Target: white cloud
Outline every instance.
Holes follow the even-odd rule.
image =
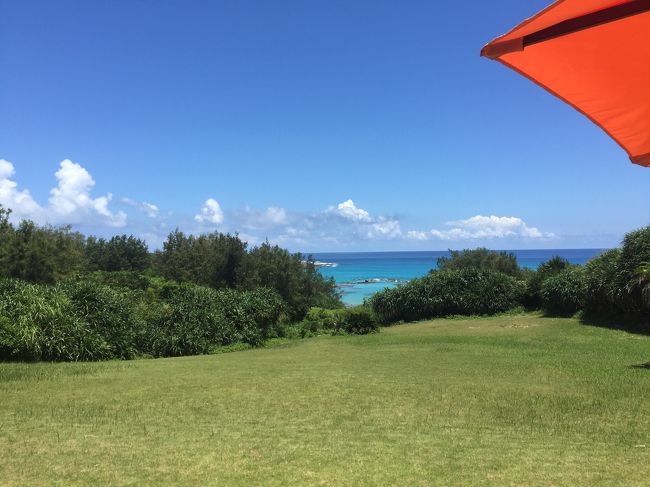
[[[349,199],[333,207],[328,208],[327,212],[333,214],[337,215],[345,219],[357,222],[369,222],[372,220],[369,213],[365,210],[356,206],[352,199]]]
[[[477,215],[470,218],[448,222],[445,228],[425,231],[418,229],[403,231],[399,217],[386,215],[372,215],[368,210],[358,207],[351,198],[313,214],[290,212],[276,205],[261,209],[243,208],[224,212],[216,199],[208,198],[194,217],[195,225],[186,218],[179,223],[188,231],[199,232],[208,227],[216,227],[225,232],[239,232],[240,236],[252,245],[266,240],[296,249],[337,248],[377,245],[368,242],[394,241],[422,242],[427,241],[469,241],[484,245],[490,240],[501,239],[505,241],[551,239],[555,236],[530,225],[520,218],[509,216],[489,216]],[[85,168],[67,159],[61,162],[56,174],[57,185],[51,190],[47,205],[40,206],[27,189],[21,189],[13,179],[16,172],[11,162],[0,158],[0,204],[13,210],[12,221],[27,218],[43,223],[122,227],[127,224],[127,213],[111,210],[112,194],[96,197],[91,194],[95,181]],[[120,202],[141,212],[149,218],[132,221],[129,230],[146,237],[154,245],[159,246],[169,228],[156,204],[123,197]]]
[[[283,226],[289,224],[289,216],[287,212],[284,208],[272,206],[262,211],[246,206],[243,210],[236,210],[228,213],[229,220],[243,228],[251,230],[269,229],[275,227]]]
[[[40,223],[91,224],[104,224],[114,227],[123,227],[126,223],[127,217],[124,212],[113,213],[108,207],[112,197],[111,193],[97,198],[91,198],[90,191],[95,183],[91,176],[85,168],[67,159],[61,162],[59,169],[55,174],[58,181],[57,186],[50,191],[50,196],[47,207],[41,207],[31,196],[28,190],[17,191],[17,183],[8,178],[13,176],[15,172],[13,164],[3,159],[0,162],[0,204],[12,209],[14,216],[18,219],[31,219]]]
[[[212,198],[208,198],[201,209],[199,214],[195,215],[194,219],[198,222],[202,224],[213,224],[218,225],[224,222],[224,214],[219,204],[216,200]]]
[[[520,218],[477,215],[467,219],[449,222],[445,224],[453,228],[446,230],[432,230],[427,232],[417,231],[411,231],[407,232],[407,238],[413,240],[428,240],[432,239],[447,240],[465,240],[488,239],[516,238],[535,239],[547,239],[554,238],[554,234],[541,232],[538,228],[529,226]]]
[[[373,239],[394,239],[402,236],[402,234],[399,221],[391,219],[388,219],[379,221],[368,226],[365,233],[366,238]]]
[[[127,215],[121,211],[114,213],[109,210],[108,205],[112,199],[112,193],[93,199],[90,194],[91,188],[95,185],[95,181],[87,170],[78,164],[66,159],[61,162],[59,170],[55,173],[58,183],[50,192],[48,215],[52,222],[81,224],[90,222],[95,223],[99,221],[113,227],[122,227],[126,225]],[[97,216],[102,217],[97,220]]]
[[[285,209],[277,207],[268,207],[262,214],[262,219],[274,225],[281,225],[287,223],[287,214]]]
[[[159,209],[156,205],[149,203],[145,201],[138,201],[128,197],[124,197],[120,201],[130,206],[137,208],[143,212],[147,217],[154,219],[159,216]]]
[[[12,163],[4,159],[0,159],[0,202],[4,207],[12,210],[12,219],[30,219],[41,222],[43,217],[43,210],[33,199],[28,190],[18,190],[16,182],[10,179],[16,173]]]
[[[406,238],[410,240],[417,240],[424,241],[429,239],[430,232],[414,231],[408,231],[406,235]]]

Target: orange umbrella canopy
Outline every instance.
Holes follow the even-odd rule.
[[[601,0],[559,0],[484,47],[480,54],[498,61],[527,77],[578,110],[599,126],[626,150],[633,162],[650,168],[650,0],[613,1]]]

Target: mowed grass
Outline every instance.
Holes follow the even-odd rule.
[[[362,337],[318,337],[277,347],[210,356],[123,362],[64,364],[0,364],[0,485],[287,485],[648,485],[650,477],[650,370],[631,366],[650,361],[650,337],[580,325],[576,320],[514,316],[484,319],[439,320],[384,329],[379,334]]]

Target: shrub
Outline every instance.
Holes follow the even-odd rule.
[[[302,337],[325,333],[335,333],[343,329],[344,317],[345,309],[326,309],[319,307],[311,307],[300,324],[300,333]]]
[[[435,271],[423,278],[413,280],[396,288],[384,290],[374,295],[370,300],[370,304],[378,319],[384,323],[393,323],[399,321],[407,321],[452,315],[488,315],[506,311],[518,306],[523,290],[523,283],[512,277],[499,272],[469,268],[469,269]]]
[[[67,281],[59,286],[60,290],[69,298],[73,312],[77,318],[83,321],[85,327],[102,338],[110,351],[109,354],[110,358],[130,359],[136,355],[135,343],[137,334],[143,329],[143,323],[139,320],[135,310],[134,297],[91,280],[82,280],[78,279]]]
[[[142,349],[152,356],[176,356],[208,353],[211,348],[241,342],[256,346],[279,331],[279,323],[285,308],[283,301],[275,291],[267,289],[260,289],[249,292],[242,292],[230,289],[215,290],[207,287],[187,284],[166,283],[152,295],[146,297],[147,301],[143,307],[148,325],[142,341]],[[158,306],[152,312],[151,305],[157,302]]]
[[[259,288],[255,290],[243,293],[245,301],[245,311],[253,316],[260,339],[264,340],[281,334],[281,330],[279,324],[285,316],[286,310],[286,304],[280,296],[275,290],[267,288]]]
[[[637,286],[640,291],[642,299],[642,303],[646,308],[650,308],[650,262],[648,262],[640,265],[637,270],[632,286]]]
[[[75,279],[89,280],[115,289],[126,291],[126,290],[135,291],[144,291],[152,286],[152,281],[155,279],[136,271],[96,271],[94,272],[75,276]]]
[[[0,285],[0,358],[4,360],[28,360],[63,361],[96,360],[109,358],[113,355],[110,345],[104,338],[75,315],[74,305],[62,290],[56,287],[31,284],[16,280],[1,280]]]
[[[345,309],[343,315],[343,328],[348,334],[362,335],[372,333],[377,331],[379,327],[378,322],[371,309],[366,306],[359,306],[348,309]]]
[[[367,306],[357,306],[352,308],[330,309],[326,309],[315,307],[310,309],[303,320],[299,325],[299,334],[303,337],[323,333],[340,334],[338,333],[359,334],[367,334],[377,331],[379,324],[372,310]]]
[[[543,281],[541,289],[542,308],[547,314],[559,316],[571,316],[584,307],[586,290],[583,269],[577,266],[565,269]]]
[[[543,284],[546,279],[563,271],[572,266],[567,259],[557,256],[555,256],[539,265],[536,271],[532,272],[527,272],[524,276],[526,280],[526,289],[522,298],[522,304],[529,309],[539,309],[542,304],[541,289]]]
[[[642,264],[650,262],[650,226],[628,233],[624,238],[618,265],[619,270],[616,282],[617,288],[626,292],[621,293],[621,306],[624,312],[629,315],[639,315],[643,313],[644,305],[643,287],[634,285],[637,278],[638,271]]]
[[[180,356],[207,353],[211,346],[228,344],[237,341],[238,336],[231,326],[231,320],[227,319],[222,309],[223,302],[217,296],[217,291],[206,287],[190,285],[172,285],[163,287],[160,293],[161,304],[160,311],[149,316],[149,323],[141,344],[145,351],[153,356]]]
[[[621,289],[616,286],[620,270],[619,266],[621,253],[621,249],[611,249],[590,260],[585,266],[584,271],[585,293],[585,299],[584,306],[587,314],[594,315],[614,316],[622,313],[621,305],[623,297]]]

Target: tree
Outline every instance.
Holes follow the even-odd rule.
[[[215,288],[226,287],[235,287],[239,279],[238,275],[245,257],[247,245],[236,235],[224,234],[217,232],[197,236],[187,235],[177,229],[170,233],[163,245],[163,250],[155,253],[155,269],[163,277],[181,282],[190,282]]]
[[[108,241],[102,238],[88,237],[86,241],[85,249],[86,265],[88,270],[93,271],[99,270],[112,272],[119,271],[143,271],[149,268],[150,264],[150,256],[146,242],[131,235],[120,235],[111,237]]]
[[[72,231],[69,226],[58,228],[47,226],[39,226],[30,220],[23,220],[15,229],[7,220],[8,214],[5,210],[0,217],[0,232],[2,236],[2,244],[0,248],[0,275],[23,279],[30,282],[47,283],[53,283],[83,267],[83,255],[84,237],[80,234]]]
[[[437,265],[440,270],[460,269],[466,269],[470,268],[482,270],[491,270],[518,277],[521,271],[515,255],[504,251],[500,252],[484,248],[475,249],[459,251],[449,250],[451,256],[447,257],[442,257],[437,260]]]

